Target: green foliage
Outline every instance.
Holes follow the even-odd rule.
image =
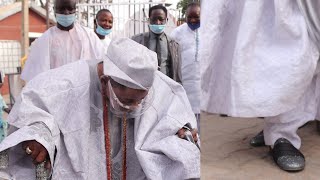
[[[177,5],[177,9],[181,9],[182,15],[185,16],[186,10],[189,3],[194,2],[200,2],[200,0],[180,0],[180,1]]]

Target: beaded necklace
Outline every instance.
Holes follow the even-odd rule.
[[[104,130],[105,142],[106,158],[106,162],[107,164],[106,168],[107,174],[107,178],[108,180],[112,180],[112,165],[111,150],[110,133],[109,129],[108,110],[107,100],[106,96],[103,96],[103,118]],[[126,167],[127,146],[126,142],[127,138],[127,120],[126,116],[123,117],[122,136],[122,179],[125,180],[126,180],[126,173],[127,165]]]

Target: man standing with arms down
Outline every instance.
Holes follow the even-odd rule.
[[[194,113],[197,119],[198,129],[200,134],[200,100],[201,96],[200,95],[201,91],[200,84],[200,73],[199,50],[199,32],[198,28],[200,27],[200,5],[197,3],[189,3],[186,12],[186,19],[187,23],[185,23],[176,28],[171,34],[172,39],[179,43],[180,48],[181,52],[181,66],[182,84],[186,92]]]
[[[103,54],[103,46],[96,34],[91,30],[86,28],[75,22],[76,0],[54,0],[54,11],[57,22],[57,26],[52,27],[48,30],[31,45],[31,50],[21,75],[21,78],[26,81],[31,80],[35,76],[42,72],[73,62],[80,59],[101,59]]]
[[[158,64],[159,68],[158,69],[163,73],[177,82],[181,83],[181,56],[179,46],[175,41],[170,39],[164,31],[168,20],[167,15],[167,10],[164,6],[160,5],[156,5],[149,9],[149,26],[150,32],[143,33],[133,36],[132,39],[137,42],[145,46],[149,49],[157,53]]]
[[[0,151],[10,148],[10,172],[17,179],[34,179],[34,170],[32,160],[37,164],[47,158],[48,167],[52,167],[52,179],[56,180],[65,179],[171,179],[185,179],[200,178],[200,151],[194,143],[179,138],[176,134],[179,129],[185,126],[196,126],[196,122],[184,90],[181,85],[175,82],[157,70],[157,61],[156,54],[145,47],[127,38],[114,39],[110,45],[106,57],[103,62],[98,64],[93,61],[79,61],[43,73],[29,82],[23,90],[20,101],[14,107],[8,121],[12,128],[10,135],[0,144]]]

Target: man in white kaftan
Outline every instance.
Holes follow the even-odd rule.
[[[74,22],[75,20],[76,0],[55,0],[55,12],[57,21],[57,25],[48,29],[42,36],[35,40],[31,47],[31,50],[21,75],[21,78],[26,81],[30,81],[34,77],[40,73],[75,61],[81,59],[101,59],[104,53],[102,44],[96,34],[89,29],[80,25],[78,22]]]
[[[238,117],[265,117],[264,137],[266,145],[273,147],[272,154],[276,163],[283,169],[290,171],[302,170],[305,164],[303,155],[298,150],[302,143],[296,132],[298,128],[310,120],[315,119],[319,102],[319,82],[317,64],[319,57],[319,15],[317,11],[320,7],[318,1],[283,0],[263,1],[250,1],[242,0],[238,1],[224,0],[216,1],[202,1],[202,21],[200,45],[201,52],[202,84],[202,110],[213,113],[222,113]],[[290,150],[285,152],[281,145],[287,146]]]
[[[182,84],[185,89],[193,111],[197,119],[198,129],[200,133],[200,102],[201,94],[200,96],[201,91],[200,82],[200,73],[199,50],[199,32],[198,28],[200,27],[200,5],[197,3],[189,3],[186,12],[186,18],[187,22],[179,26],[172,32],[170,37],[178,43],[180,48],[181,54],[181,78]]]
[[[10,174],[17,179],[35,179],[35,170],[30,157],[25,153],[37,151],[29,144],[28,151],[23,150],[20,143],[30,140],[35,140],[45,147],[49,155],[52,169],[52,179],[56,180],[69,179],[107,179],[107,159],[112,162],[112,179],[123,178],[123,170],[127,175],[127,179],[167,179],[171,180],[196,178],[200,178],[200,152],[196,145],[179,137],[175,134],[180,128],[189,123],[195,127],[196,121],[184,90],[181,86],[157,70],[157,57],[155,53],[127,38],[121,38],[111,42],[104,62],[97,64],[92,61],[79,61],[43,73],[31,80],[22,91],[21,101],[16,104],[8,118],[8,122],[14,129],[11,133],[0,145],[0,152],[10,147],[9,170]],[[132,107],[139,103],[138,109],[133,111],[141,114],[130,119],[129,112],[126,126],[123,117],[117,116],[115,101],[123,107]],[[107,90],[107,103],[109,115],[109,123],[105,125],[103,101],[105,90]],[[129,99],[133,96],[121,96],[130,91],[147,93],[143,100],[137,99]],[[122,127],[126,127],[126,164],[122,167],[124,151]],[[111,146],[107,143],[105,137],[109,137],[103,126],[108,127],[111,142]],[[106,146],[111,147],[111,154],[108,155]],[[110,96],[113,92],[115,97]]]
[[[104,47],[105,53],[106,53],[111,40],[108,35],[112,32],[113,22],[113,16],[111,12],[107,9],[102,9],[97,12],[94,22],[94,31],[101,41]]]

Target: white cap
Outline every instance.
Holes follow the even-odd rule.
[[[104,59],[104,74],[110,77],[117,82],[129,88],[147,90],[152,86],[154,79],[154,75],[157,70],[157,57],[156,53],[128,38],[114,38],[111,42],[108,48],[106,57]]]

